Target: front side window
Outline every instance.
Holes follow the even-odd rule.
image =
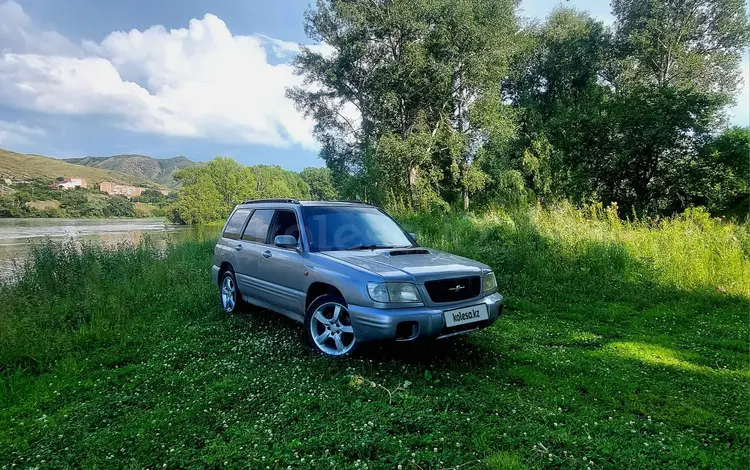
[[[261,210],[257,210],[253,213],[242,237],[243,240],[262,243],[265,243],[266,237],[274,212],[274,210],[267,210],[263,209]]]
[[[238,209],[233,213],[228,222],[224,231],[223,236],[224,238],[233,239],[238,239],[244,225],[251,210],[245,209]]]
[[[340,250],[411,247],[413,243],[402,229],[389,217],[374,207],[340,207],[312,206],[303,208],[304,218],[308,231],[308,239],[311,251],[333,251]]]
[[[269,239],[272,244],[276,236],[281,235],[291,235],[299,242],[299,230],[296,217],[294,212],[286,210],[278,210],[271,232]]]

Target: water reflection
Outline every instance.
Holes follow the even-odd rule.
[[[125,241],[137,243],[147,234],[160,246],[165,246],[168,241],[178,241],[190,238],[202,238],[213,237],[218,234],[218,228],[198,228],[166,224],[162,219],[150,219],[0,219],[0,279],[7,279],[14,268],[14,264],[22,264],[27,257],[33,244],[40,243],[48,238],[57,241],[72,239],[109,245]]]

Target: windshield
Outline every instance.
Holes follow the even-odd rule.
[[[400,227],[389,217],[374,207],[303,207],[304,218],[311,251],[325,251],[406,247],[412,247],[413,243]]]

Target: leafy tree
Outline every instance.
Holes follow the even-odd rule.
[[[167,200],[168,196],[162,193],[161,191],[153,189],[145,189],[141,194],[141,195],[133,199],[135,202],[148,203],[162,203]]]
[[[185,168],[175,173],[175,179],[182,184],[175,201],[168,210],[173,220],[188,224],[199,224],[226,219],[235,206],[246,200],[260,198],[287,198],[310,199],[310,188],[300,175],[277,166],[260,165],[251,167],[244,166],[229,158],[218,157],[204,165]]]
[[[515,1],[457,1],[435,2],[431,5],[426,38],[429,82],[435,91],[429,95],[425,103],[442,134],[444,150],[442,157],[447,166],[448,176],[461,197],[463,209],[468,211],[470,194],[482,189],[489,179],[481,169],[481,158],[485,150],[485,144],[494,136],[509,136],[514,126],[500,98],[500,84],[507,71],[507,60],[514,46],[512,37],[516,29],[514,12]]]
[[[285,198],[310,199],[310,188],[300,175],[296,173],[282,168],[278,166],[262,165],[258,165],[249,167],[249,171],[254,175],[256,183],[255,188],[256,197],[263,198]]]
[[[106,198],[106,204],[102,212],[103,216],[108,217],[136,217],[135,205],[125,196],[113,196]]]
[[[633,208],[653,212],[669,212],[681,208],[690,197],[690,188],[684,185],[690,169],[702,155],[698,152],[702,141],[723,124],[721,110],[732,102],[739,80],[739,61],[750,36],[744,2],[740,0],[686,0],[677,2],[664,0],[612,0],[613,12],[617,21],[616,35],[619,72],[613,84],[618,91],[612,115],[616,132],[613,151],[616,157],[604,169],[610,177],[606,183],[613,197],[621,199]]]
[[[14,192],[14,193],[0,197],[0,217],[9,218],[25,217],[30,216],[27,204],[30,200],[26,194],[22,192]]]
[[[477,164],[483,146],[493,132],[504,127],[498,90],[510,38],[515,31],[514,0],[454,0],[388,1],[319,1],[316,9],[306,12],[305,30],[310,37],[331,46],[334,53],[327,55],[305,48],[295,60],[296,71],[305,78],[305,85],[287,91],[301,110],[316,120],[315,133],[323,145],[321,154],[333,174],[333,179],[350,195],[378,203],[403,204],[415,208],[425,208],[424,204],[458,192],[468,204],[469,193],[482,187],[488,180]]]
[[[202,224],[219,220],[229,214],[223,212],[224,200],[216,185],[208,171],[195,170],[196,166],[177,171],[174,178],[182,183],[177,199],[171,208],[173,221],[189,224]]]
[[[508,167],[523,174],[528,185],[540,199],[570,198],[578,202],[617,202],[626,212],[672,213],[695,201],[711,172],[696,173],[695,169],[710,163],[700,149],[722,125],[722,109],[730,102],[737,84],[739,54],[747,40],[747,17],[739,2],[731,0],[702,0],[682,2],[659,0],[624,0],[612,2],[617,20],[613,32],[586,14],[567,9],[556,9],[543,25],[530,27],[515,60],[504,90],[506,96],[518,110],[519,131],[509,148],[511,156]]]
[[[740,72],[737,66],[749,37],[747,14],[744,0],[612,0],[613,13],[617,22],[617,39],[619,43],[623,73],[622,80],[649,86],[678,88],[716,94],[724,98],[724,104],[728,104],[737,87]]]
[[[722,213],[727,212],[736,212],[742,217],[747,217],[749,212],[750,196],[750,128],[735,127],[727,130],[721,134],[711,138],[700,150],[699,164],[692,169],[693,176],[692,180],[697,186],[693,191],[694,203],[706,205],[710,210]]]
[[[382,1],[331,1],[319,0],[316,7],[305,14],[305,30],[309,37],[328,44],[334,51],[329,56],[305,47],[295,60],[295,69],[306,79],[303,86],[288,90],[288,94],[306,114],[317,121],[314,131],[322,144],[321,157],[325,160],[337,185],[348,190],[347,197],[383,203],[394,188],[389,187],[393,180],[378,178],[379,167],[375,149],[380,135],[394,133],[406,137],[420,112],[420,99],[430,89],[423,73],[413,73],[426,67],[424,47],[417,42],[427,26],[418,19],[427,13],[429,2]],[[409,167],[401,174],[402,186],[408,186],[409,171]]]
[[[310,188],[311,199],[316,200],[335,200],[339,198],[338,193],[333,183],[330,168],[323,168],[309,167],[304,169],[300,174],[301,177]]]
[[[103,216],[89,207],[87,193],[84,191],[76,189],[62,191],[60,199],[60,208],[66,212],[71,217]]]
[[[510,74],[504,84],[504,95],[518,111],[518,132],[507,149],[510,157],[505,170],[519,172],[539,200],[548,201],[565,197],[580,201],[597,198],[598,181],[592,173],[609,153],[609,123],[603,112],[612,93],[607,85],[611,58],[612,38],[605,26],[588,15],[571,9],[560,8],[552,12],[543,25],[530,27],[520,39],[521,44],[514,55]]]
[[[257,180],[250,168],[241,165],[232,159],[219,157],[204,165],[185,168],[176,172],[173,178],[182,184],[177,199],[172,208],[173,218],[178,221],[189,224],[198,224],[225,219],[236,205],[245,200],[254,198],[259,194],[256,190]]]

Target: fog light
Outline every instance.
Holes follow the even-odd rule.
[[[399,341],[407,341],[413,339],[417,337],[419,333],[419,326],[418,322],[414,321],[405,321],[397,324],[396,331],[396,339]]]

